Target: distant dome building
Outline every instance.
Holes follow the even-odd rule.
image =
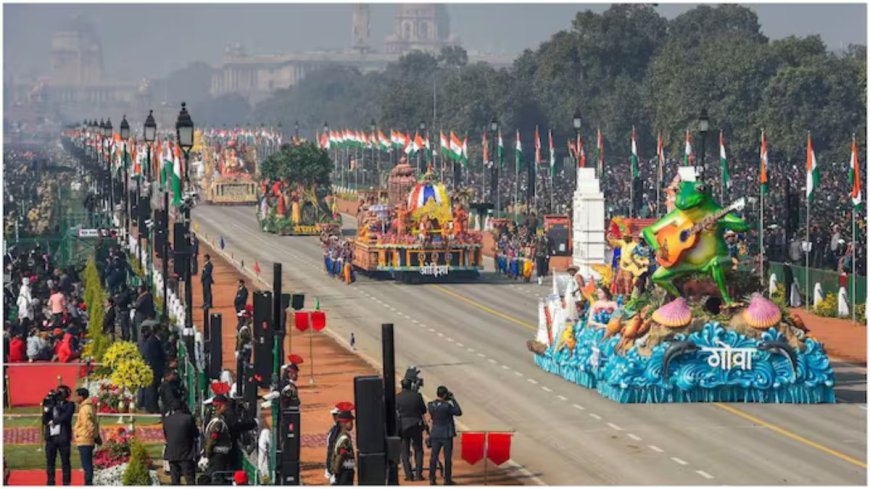
[[[452,45],[455,41],[455,36],[451,36],[448,15],[444,4],[399,4],[395,19],[395,31],[385,39],[384,48],[386,52],[402,54],[414,50],[436,52],[445,46]]]

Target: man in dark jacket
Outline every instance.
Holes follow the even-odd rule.
[[[153,299],[151,294],[145,285],[140,285],[138,291],[138,295],[134,305],[135,312],[134,323],[134,327],[137,331],[139,326],[145,319],[152,319],[155,315]]]
[[[142,327],[142,332],[141,353],[145,362],[149,365],[153,373],[153,380],[151,385],[144,389],[143,401],[147,411],[152,414],[158,412],[157,389],[164,374],[166,358],[161,342],[156,336],[152,334],[151,327],[146,325]]]
[[[196,443],[199,437],[199,432],[192,416],[185,405],[179,400],[175,400],[170,408],[169,413],[163,420],[163,429],[166,443],[164,455],[164,459],[169,462],[171,481],[171,485],[180,485],[182,474],[184,477],[187,485],[195,485],[195,473]]]
[[[114,298],[110,297],[107,301],[102,329],[103,333],[111,337],[113,342],[115,341],[115,332],[116,310]]]
[[[134,342],[138,339],[131,334],[131,325],[130,310],[132,303],[132,291],[127,287],[125,285],[115,297],[115,302],[117,313],[117,319],[121,332],[121,336],[122,340],[127,341],[133,340]]]
[[[428,403],[428,410],[432,425],[430,434],[431,450],[429,473],[430,484],[435,485],[435,476],[440,450],[444,449],[444,485],[454,485],[452,478],[452,459],[453,439],[456,435],[454,417],[463,415],[461,409],[451,392],[444,386],[439,386],[436,391],[437,399]]]
[[[213,266],[210,260],[210,255],[205,253],[205,263],[202,270],[201,279],[203,294],[203,308],[212,308],[212,293],[211,288],[214,281],[212,275]]]
[[[172,410],[176,403],[183,403],[186,394],[184,388],[181,384],[176,369],[168,369],[165,374],[163,380],[158,389],[158,396],[161,406],[161,413],[167,415]]]
[[[69,401],[71,390],[68,386],[62,385],[57,388],[56,393],[52,398],[46,398],[43,402],[43,408],[42,423],[44,427],[47,480],[47,485],[51,486],[55,485],[55,464],[58,453],[60,455],[62,468],[62,484],[68,487],[71,483],[71,467],[70,458],[72,435],[72,420],[75,410],[75,404]]]
[[[396,395],[396,403],[402,447],[401,458],[406,481],[423,480],[422,472],[423,468],[423,436],[424,424],[423,417],[427,411],[426,405],[421,394],[412,389],[411,380],[404,378],[401,382],[402,390]],[[410,456],[411,446],[414,451],[415,466],[413,471],[410,462]]]
[[[242,279],[240,279],[238,289],[234,301],[234,305],[237,315],[239,326],[243,319],[243,314],[248,298],[248,290],[245,286],[245,281]]]

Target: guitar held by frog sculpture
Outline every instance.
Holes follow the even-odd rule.
[[[678,276],[695,273],[710,274],[714,280],[725,304],[731,306],[733,302],[726,289],[725,274],[733,265],[723,236],[726,229],[738,232],[748,231],[750,227],[744,220],[730,212],[744,205],[742,199],[724,209],[715,202],[707,185],[700,182],[682,182],[675,199],[675,208],[654,224],[642,230],[644,237],[653,249],[660,265],[651,277],[652,281],[663,288],[674,297],[681,297],[680,292],[673,282]]]

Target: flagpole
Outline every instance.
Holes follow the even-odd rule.
[[[759,233],[760,237],[759,243],[760,253],[760,281],[763,288],[764,285],[764,277],[765,279],[764,270],[764,212],[765,207],[764,202],[764,191],[760,187],[760,229]]]
[[[809,280],[810,253],[811,249],[810,238],[810,195],[809,182],[812,182],[811,172],[813,168],[809,167],[807,169],[807,177],[806,204],[806,239],[807,247],[805,261],[805,269],[806,305],[806,309],[810,310],[810,300],[812,292]],[[808,145],[811,144],[809,137],[810,134],[808,130]],[[813,156],[808,152],[808,158]]]
[[[855,216],[856,212],[853,204],[852,215],[852,238],[851,242],[852,248],[852,282],[851,286],[852,298],[852,305],[851,310],[853,323],[856,323],[856,307],[857,303],[856,296],[856,270],[857,266],[855,254],[856,247],[855,242],[855,231],[856,223]],[[858,178],[856,174],[855,178]]]

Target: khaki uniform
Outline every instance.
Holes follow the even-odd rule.
[[[331,471],[335,478],[334,485],[353,485],[355,472],[355,458],[352,440],[349,432],[342,431],[339,435],[335,443],[332,456]]]

